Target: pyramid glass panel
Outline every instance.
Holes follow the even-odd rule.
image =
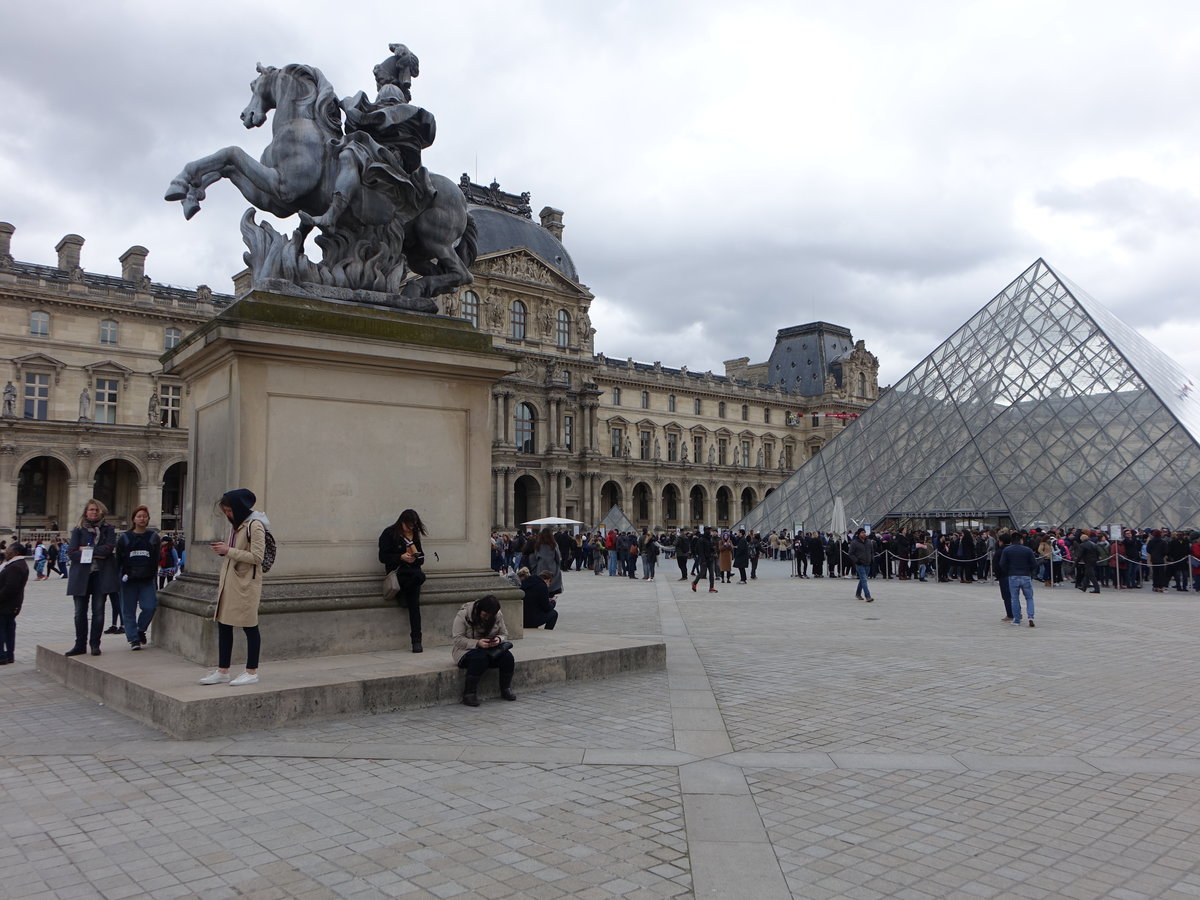
[[[1179,528],[1200,526],[1200,384],[1134,329],[1038,260],[930,353],[881,398],[737,524],[765,531],[804,523],[808,529],[829,529],[836,500],[842,499],[848,519],[883,525],[901,517],[983,513],[1007,515],[1019,528],[1034,524],[1093,525],[1111,522]]]

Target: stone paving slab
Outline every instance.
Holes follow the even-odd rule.
[[[787,579],[786,564],[765,561],[754,584],[716,595],[692,594],[685,585],[568,573],[557,642],[610,633],[666,642],[666,670],[523,689],[518,701],[337,716],[281,728],[252,725],[213,740],[177,741],[64,688],[32,667],[34,644],[59,644],[70,632],[71,606],[56,582],[31,584],[18,628],[17,665],[0,667],[0,896],[204,898],[543,897],[841,897],[1194,898],[1200,894],[1200,674],[1194,660],[1200,625],[1193,594],[1038,592],[1038,629],[1003,627],[996,586],[876,581],[871,606],[853,602],[849,579]],[[121,656],[124,642],[105,640],[103,661]],[[122,664],[148,664],[151,654],[126,654]],[[265,637],[264,673],[277,671]]]

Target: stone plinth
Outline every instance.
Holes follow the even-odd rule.
[[[208,543],[228,536],[229,526],[214,503],[233,486],[250,488],[268,517],[279,548],[276,566],[264,578],[262,614],[264,660],[390,649],[408,644],[407,613],[377,599],[383,572],[377,558],[378,536],[407,506],[418,510],[428,529],[422,605],[426,645],[447,644],[453,616],[461,604],[490,591],[500,596],[513,637],[521,637],[520,594],[491,572],[488,538],[491,518],[489,406],[492,383],[515,368],[510,358],[493,349],[489,338],[461,320],[253,291],[210,321],[164,358],[164,374],[183,378],[191,395],[190,462],[186,495],[187,576],[160,593],[155,643],[188,659],[209,664],[215,659],[214,605],[220,560]]]
[[[77,691],[178,739],[197,739],[272,728],[341,715],[384,712],[459,702],[465,672],[453,665],[448,648],[416,655],[401,649],[264,663],[261,682],[251,686],[199,685],[196,680],[207,671],[159,648],[156,643],[137,654],[117,652],[68,658],[62,654],[71,644],[37,647],[37,668]],[[660,640],[531,630],[513,651],[518,658],[513,687],[519,694],[534,688],[577,680],[592,680],[665,667],[666,647]],[[498,693],[496,670],[488,670],[479,693],[487,700]]]

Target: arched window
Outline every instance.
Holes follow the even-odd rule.
[[[668,397],[668,412],[672,413],[676,412],[676,395],[670,394]]]
[[[524,340],[526,336],[527,308],[521,300],[513,300],[511,306],[511,336],[513,339]]]
[[[858,378],[858,396],[863,397],[867,397],[867,385],[865,373],[859,373]]]
[[[477,328],[479,325],[479,298],[477,294],[468,290],[463,294],[461,308],[461,317],[465,319],[473,326]]]
[[[559,309],[557,313],[556,322],[556,346],[564,349],[569,346],[571,331],[571,317],[567,310],[563,309]]]
[[[725,401],[720,401],[718,405],[718,416],[723,419],[726,418],[726,405]]]
[[[49,337],[49,332],[50,318],[48,313],[43,311],[35,311],[30,314],[30,335],[37,337]]]
[[[749,421],[749,405],[743,404],[741,408],[741,417],[743,421]]]
[[[535,415],[531,406],[526,403],[519,403],[516,407],[514,416],[516,448],[517,452],[531,454],[535,452]]]

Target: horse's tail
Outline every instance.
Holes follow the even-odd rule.
[[[466,226],[456,248],[456,252],[464,266],[469,269],[475,262],[478,254],[477,227],[474,218],[468,213]]]

